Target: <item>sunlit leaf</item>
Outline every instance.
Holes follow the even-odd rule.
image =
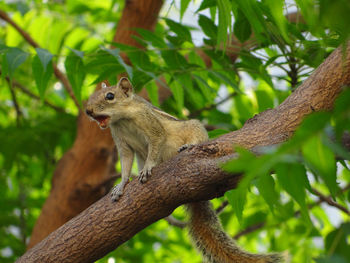
[[[170,89],[172,92],[173,93],[177,108],[179,114],[182,115],[182,112],[184,104],[184,91],[182,85],[179,81],[175,80],[170,84]]]
[[[182,20],[184,14],[188,6],[191,1],[192,0],[181,0],[180,7],[180,19]]]

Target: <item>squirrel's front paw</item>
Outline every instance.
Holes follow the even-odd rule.
[[[150,175],[151,175],[151,171],[154,166],[147,166],[145,165],[143,169],[140,172],[139,176],[139,180],[141,183],[145,183]]]
[[[123,193],[123,189],[124,188],[120,187],[120,185],[118,185],[114,187],[113,188],[111,192],[111,200],[114,202],[118,200],[121,196]]]

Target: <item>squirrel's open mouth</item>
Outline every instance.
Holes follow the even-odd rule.
[[[110,117],[106,115],[99,115],[97,116],[93,116],[93,117],[98,123],[100,127],[105,129],[106,128],[107,128],[109,123]]]

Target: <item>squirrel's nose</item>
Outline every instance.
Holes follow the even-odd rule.
[[[93,111],[92,109],[86,109],[86,114],[88,115],[92,115]]]

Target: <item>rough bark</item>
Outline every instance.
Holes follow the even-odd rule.
[[[278,107],[264,112],[247,121],[243,128],[203,144],[194,147],[177,155],[172,159],[154,168],[152,175],[147,183],[141,184],[135,179],[127,185],[124,194],[118,202],[112,204],[109,194],[97,202],[54,232],[21,257],[17,262],[92,262],[116,248],[148,225],[168,215],[178,206],[185,203],[202,200],[207,200],[221,195],[226,191],[235,187],[241,175],[228,174],[219,169],[219,164],[234,157],[233,145],[237,144],[249,148],[257,146],[280,143],[288,139],[293,133],[304,117],[311,112],[331,109],[335,99],[345,85],[350,85],[350,44],[348,44],[345,59],[341,47],[333,52],[305,82]]]
[[[114,166],[116,157],[114,144],[109,131],[103,131],[83,114],[79,114],[77,126],[77,135],[73,146],[63,157],[58,163],[52,179],[52,188],[49,196],[44,204],[40,215],[34,227],[28,247],[30,248],[40,241],[53,231],[78,214],[90,205],[98,200],[109,191],[113,184],[115,179],[115,170]],[[132,28],[141,28],[152,30],[156,22],[163,0],[139,0],[137,1],[126,1],[125,7],[123,11],[122,18],[117,27],[114,41],[126,44],[138,46],[137,42],[132,38]]]

